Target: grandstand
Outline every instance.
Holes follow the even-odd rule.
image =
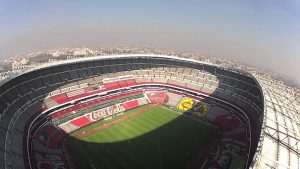
[[[273,92],[276,86],[272,86],[261,77],[255,78],[252,74],[239,70],[234,70],[194,60],[170,56],[150,55],[117,55],[119,56],[94,57],[49,64],[21,73],[2,82],[0,88],[0,107],[1,111],[0,132],[0,162],[0,168],[73,168],[72,158],[65,144],[64,135],[100,120],[104,120],[121,115],[124,111],[148,104],[161,104],[177,110],[187,115],[218,127],[218,152],[207,152],[199,168],[233,168],[242,160],[242,168],[259,168],[267,166],[271,168],[299,168],[299,116],[296,108],[286,106],[292,102],[288,99],[278,100],[280,92]],[[211,113],[191,111],[177,106],[189,99],[202,109],[208,109]],[[208,156],[215,156],[215,158],[208,158]],[[268,156],[270,151],[273,157]]]

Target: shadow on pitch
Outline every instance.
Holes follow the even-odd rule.
[[[212,128],[199,122],[183,116],[178,116],[173,120],[164,124],[153,130],[138,136],[125,140],[116,142],[104,143],[99,143],[82,140],[80,140],[69,135],[68,138],[68,145],[71,153],[76,154],[76,159],[80,161],[77,168],[107,168],[142,169],[154,169],[158,168],[171,169],[180,169],[185,168],[189,160],[206,143],[208,135],[210,134]],[[105,132],[110,129],[106,129],[98,133]],[[143,127],[142,124],[134,127]],[[210,152],[202,152],[207,154]],[[116,134],[122,134],[120,133],[116,132]],[[101,136],[99,138],[101,142]]]

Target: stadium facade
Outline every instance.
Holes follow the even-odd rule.
[[[171,107],[179,107],[176,105],[192,97],[196,102],[205,101],[212,113],[198,115],[199,119],[218,126],[218,152],[207,152],[210,156],[214,155],[216,158],[203,159],[201,168],[232,168],[242,164],[242,168],[300,168],[299,154],[300,150],[298,104],[286,94],[288,92],[283,85],[278,85],[271,82],[263,76],[253,75],[245,71],[227,68],[194,60],[170,56],[152,55],[137,55],[125,55],[93,57],[44,65],[34,69],[29,70],[5,80],[0,84],[0,118],[0,168],[6,169],[17,168],[74,168],[64,142],[64,134],[71,132],[100,119],[107,116],[106,111],[111,116],[127,109],[152,102],[160,102]],[[90,106],[92,102],[103,103],[102,107],[93,113],[86,111],[77,111],[86,105]],[[121,101],[111,106],[110,101],[104,103],[105,99],[109,99],[118,96],[117,100],[121,100],[126,93],[126,101]],[[155,98],[151,99],[151,92],[160,97],[168,97],[169,102],[159,101]],[[54,140],[50,144],[45,138]]]

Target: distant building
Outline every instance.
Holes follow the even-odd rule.
[[[31,64],[29,65],[18,65],[12,66],[13,71],[17,71],[29,69],[34,67],[37,65]]]
[[[16,61],[12,62],[12,70],[23,70],[28,68],[27,62],[28,64],[29,60],[26,58],[21,59],[20,61]]]
[[[14,61],[12,64],[12,71],[19,71],[29,69],[37,66],[41,64],[42,63],[36,62],[30,62],[29,59],[25,58],[24,58],[19,61]]]
[[[56,59],[50,59],[49,58],[48,63],[58,62],[60,60]]]
[[[67,60],[77,59],[78,58],[82,58],[82,56],[78,56],[71,55],[67,56]]]

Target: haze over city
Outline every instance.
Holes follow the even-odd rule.
[[[138,46],[197,52],[203,52],[208,54],[237,59],[242,62],[260,66],[284,74],[300,82],[300,55],[300,1],[267,0],[263,1],[256,0],[250,1],[243,1],[239,0],[231,1],[162,1],[155,0],[151,1],[136,0],[128,1],[60,1],[0,1],[0,57],[5,58],[29,51],[55,48],[89,46]]]

